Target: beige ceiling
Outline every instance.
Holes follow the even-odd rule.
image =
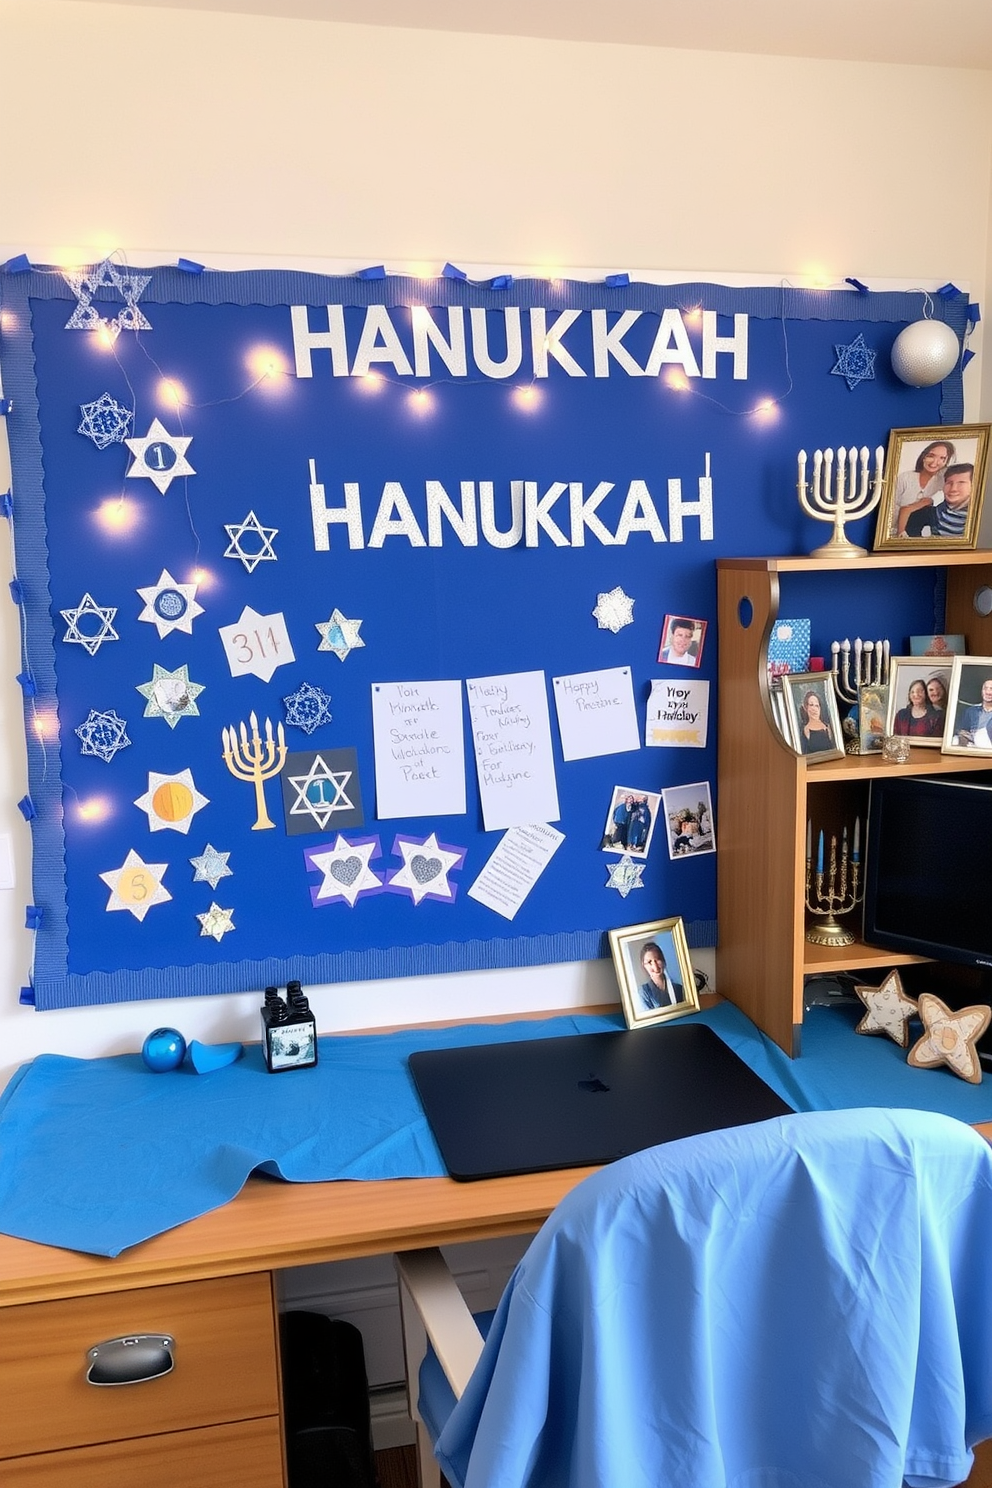
[[[115,0],[124,4],[326,21],[599,42],[608,42],[851,60],[992,69],[992,0],[607,0],[425,0]]]

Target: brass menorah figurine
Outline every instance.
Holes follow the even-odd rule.
[[[851,913],[863,897],[863,888],[860,893],[860,819],[855,820],[852,851],[849,858],[847,827],[843,829],[839,862],[836,836],[830,836],[829,868],[824,868],[824,833],[820,831],[815,874],[813,868],[811,823],[807,823],[805,890],[806,909],[819,920],[806,930],[806,939],[813,944],[839,948],[852,944],[857,937],[838,922],[837,916]]]
[[[239,725],[240,741],[235,732],[235,727],[223,728],[223,757],[229,771],[238,779],[251,782],[255,785],[256,807],[256,819],[251,830],[271,829],[275,826],[268,816],[263,787],[264,781],[278,774],[285,762],[287,752],[282,722],[277,727],[278,743],[274,742],[270,718],[265,720],[265,740],[264,745],[259,733],[256,713],[250,712],[249,719],[251,730],[250,740],[243,720]]]
[[[833,558],[853,558],[866,556],[867,550],[849,541],[845,534],[845,522],[868,515],[877,506],[881,496],[884,471],[882,447],[875,450],[875,470],[869,493],[868,448],[863,446],[860,450],[840,447],[835,458],[833,449],[815,450],[813,458],[812,481],[806,485],[806,450],[799,451],[797,489],[800,503],[804,511],[816,520],[833,522],[834,531],[829,541],[811,552],[810,557]]]

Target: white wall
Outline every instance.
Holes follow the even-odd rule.
[[[10,253],[25,251],[37,261],[89,259],[119,247],[138,263],[150,249],[217,262],[219,255],[242,254],[283,264],[328,257],[362,263],[445,262],[717,270],[925,283],[968,282],[977,294],[988,282],[992,90],[988,73],[420,32],[46,0],[0,0],[0,98],[5,146],[0,156],[0,238]],[[16,1005],[30,962],[22,908],[31,899],[27,831],[14,806],[26,789],[13,606],[0,609],[0,740],[6,766],[0,791],[0,829],[14,836],[19,884],[0,894],[0,1074],[42,1050],[87,1056],[136,1048],[154,1022],[172,1022],[202,1040],[255,1037],[255,996],[35,1014]],[[614,978],[605,962],[586,965],[327,988],[313,998],[323,1030],[612,999]],[[968,374],[975,417],[980,362]]]

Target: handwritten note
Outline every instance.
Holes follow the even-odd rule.
[[[469,895],[508,920],[512,920],[556,850],[565,839],[562,833],[552,826],[539,823],[513,828],[507,831],[478,877],[468,891]]]
[[[687,680],[680,678],[675,681],[653,680],[646,716],[645,745],[659,747],[688,747],[703,748],[707,743],[709,682],[704,680]]]
[[[632,751],[640,748],[640,744],[630,668],[620,667],[553,678],[554,692],[564,760],[569,761]]]
[[[485,831],[559,819],[560,815],[552,752],[550,724],[544,672],[534,671],[467,680],[467,688]]]
[[[372,685],[372,707],[376,789],[376,813],[379,819],[433,815],[460,815],[466,812],[465,764],[460,680],[446,681],[378,683]]]

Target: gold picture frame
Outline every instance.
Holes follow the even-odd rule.
[[[883,487],[875,533],[873,551],[926,552],[972,550],[977,548],[986,481],[990,424],[978,423],[890,430]]]
[[[609,930],[609,941],[619,984],[624,1015],[628,1030],[664,1022],[699,1010],[699,1000],[682,917],[673,917]]]

